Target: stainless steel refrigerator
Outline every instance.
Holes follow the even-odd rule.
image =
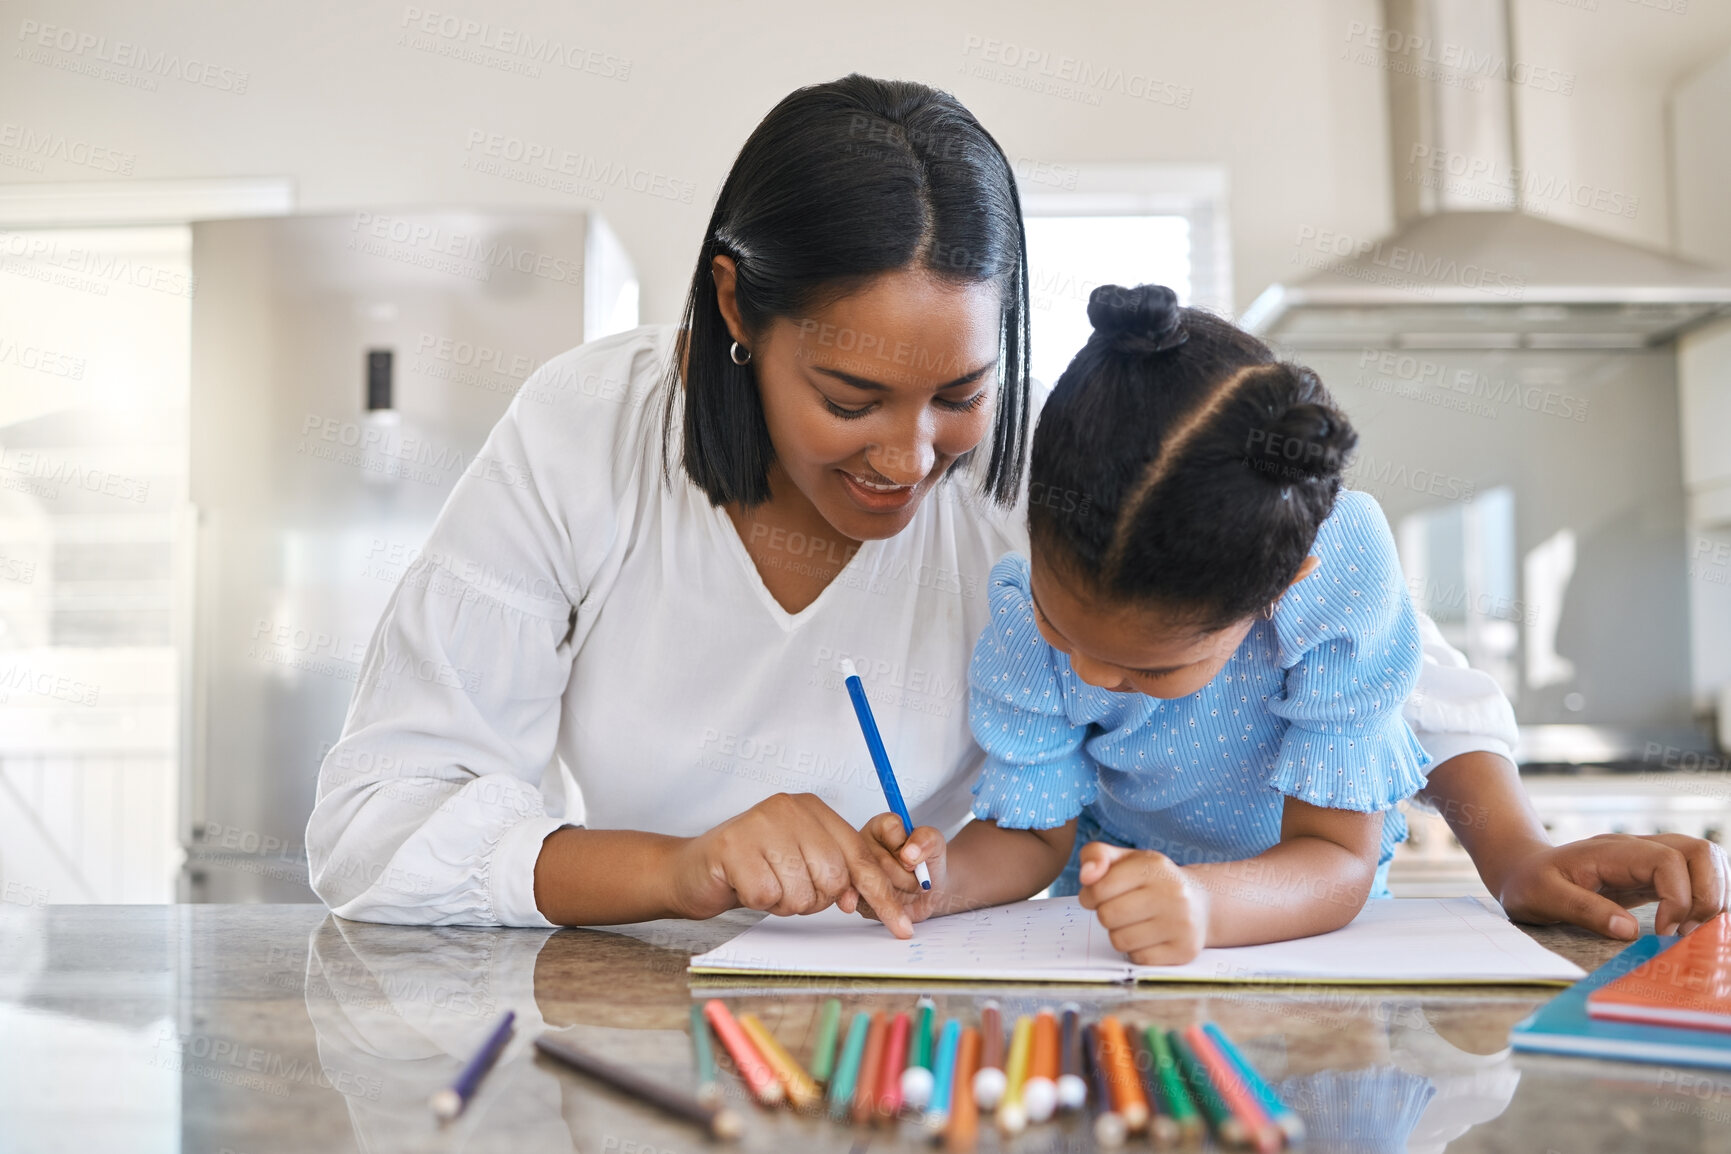
[[[414,558],[445,499],[528,374],[549,357],[588,339],[636,324],[636,282],[629,259],[601,218],[582,212],[383,211],[200,223],[193,227],[190,495],[196,510],[192,651],[183,688],[182,836],[187,853],[179,896],[193,901],[310,900],[303,841],[320,761],[341,728],[366,644],[400,574]]]

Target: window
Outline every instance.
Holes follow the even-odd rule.
[[[1224,173],[1213,167],[1168,165],[1070,165],[1018,163],[1016,167],[1026,218],[1030,264],[1031,358],[1034,377],[1050,385],[1092,332],[1085,313],[1089,294],[1100,284],[1163,283],[1174,289],[1181,303],[1231,315],[1230,266],[1225,219]]]

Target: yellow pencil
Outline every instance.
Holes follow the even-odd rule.
[[[822,1096],[818,1085],[798,1064],[754,1014],[740,1013],[737,1020],[784,1087],[790,1105],[797,1111],[813,1110],[819,1105]]]
[[[1009,1134],[1019,1134],[1028,1125],[1028,1114],[1023,1099],[1024,1084],[1028,1073],[1033,1030],[1033,1019],[1023,1014],[1015,1023],[1006,1069],[1006,1086],[997,1110],[997,1122]]]

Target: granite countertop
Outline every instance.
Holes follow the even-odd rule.
[[[804,1055],[822,998],[840,995],[846,1008],[911,1005],[912,989],[871,982],[800,980],[771,983],[689,978],[686,959],[735,935],[756,916],[737,912],[705,923],[660,922],[608,930],[549,931],[390,927],[342,921],[316,905],[0,908],[0,1150],[97,1152],[488,1151],[666,1154],[704,1148],[700,1135],[538,1058],[529,1043],[544,1028],[567,1030],[574,1041],[682,1084],[690,1079],[688,1016],[693,997],[716,992],[753,1011],[797,1054]],[[1731,1151],[1731,1075],[1508,1052],[1508,1027],[1552,995],[1546,988],[1065,987],[941,985],[938,1012],[975,1021],[978,1001],[989,993],[1011,1014],[1068,999],[1139,1022],[1179,1026],[1207,1017],[1219,1022],[1308,1118],[1314,1151]],[[928,1149],[911,1126],[870,1131],[748,1108],[744,1150]],[[448,1083],[503,1009],[518,1012],[518,1030],[468,1114],[441,1131],[425,1105],[429,1094]],[[1075,1120],[1039,1126],[1006,1145],[986,1128],[979,1149],[1051,1154],[1092,1149],[1088,1131]],[[1580,930],[1529,930],[1543,944],[1590,970],[1621,947]]]

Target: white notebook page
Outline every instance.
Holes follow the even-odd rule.
[[[1260,946],[1208,949],[1185,966],[1135,967],[1113,949],[1095,917],[1072,897],[1029,901],[935,919],[916,926],[913,940],[898,940],[879,924],[833,909],[805,917],[768,918],[717,949],[691,959],[693,972],[980,980],[1108,982],[1133,980],[1260,982],[1351,982],[1447,984],[1481,982],[1570,982],[1584,975],[1578,967],[1538,945],[1491,907],[1476,898],[1371,900],[1351,925],[1329,934]]]

